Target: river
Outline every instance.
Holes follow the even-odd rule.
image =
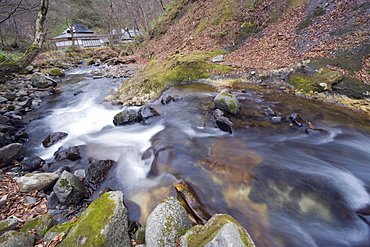
[[[106,187],[123,191],[131,220],[141,221],[142,225],[153,208],[168,195],[177,195],[172,184],[184,180],[195,188],[203,204],[211,213],[229,213],[246,228],[258,246],[370,246],[368,217],[356,212],[370,205],[368,189],[370,184],[370,129],[368,120],[334,106],[286,93],[278,88],[271,89],[257,85],[237,85],[232,89],[242,105],[240,116],[229,116],[235,130],[231,135],[218,129],[212,116],[213,99],[218,93],[218,88],[199,82],[178,85],[167,90],[165,94],[175,95],[180,99],[164,105],[158,100],[151,104],[161,115],[149,125],[139,123],[126,126],[113,126],[113,117],[122,109],[102,100],[107,94],[115,91],[124,79],[93,79],[88,66],[71,70],[59,83],[57,94],[45,100],[43,104],[27,116],[31,121],[26,128],[30,138],[27,145],[31,152],[52,163],[54,152],[63,147],[86,145],[88,156],[100,160],[112,160],[116,162],[98,191]],[[48,148],[44,148],[40,142],[49,134],[57,131],[68,132],[68,137]],[[314,130],[310,134],[290,121],[288,116],[297,112]],[[265,112],[268,107],[283,119],[274,123]],[[76,161],[68,164],[73,171],[84,166]]]

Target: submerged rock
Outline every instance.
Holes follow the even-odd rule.
[[[175,247],[177,245],[176,240],[190,228],[191,224],[188,218],[187,213],[183,206],[180,203],[180,202],[173,197],[168,197],[152,211],[148,218],[145,230],[145,241],[147,246],[171,246]]]
[[[216,96],[214,100],[215,106],[218,109],[228,112],[232,114],[236,114],[239,113],[240,109],[240,104],[238,100],[235,96],[231,94],[230,90],[226,89]]]
[[[83,184],[77,177],[70,173],[66,171],[63,171],[63,172],[55,185],[53,189],[54,192],[58,198],[61,204],[76,204],[80,202],[83,198],[85,194],[86,190]]]
[[[181,237],[180,242],[180,246],[184,247],[197,246],[211,246],[215,247],[232,246],[244,246],[251,247],[256,246],[247,231],[233,218],[229,215],[221,214],[215,214],[204,226],[200,225],[195,226],[185,233],[185,235]]]
[[[71,228],[66,237],[57,247],[83,246],[101,246],[112,247],[131,246],[130,239],[128,233],[128,219],[127,210],[123,203],[123,194],[119,191],[112,191],[104,194],[94,201],[89,206],[79,218],[75,225]]]

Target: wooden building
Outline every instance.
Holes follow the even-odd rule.
[[[62,50],[68,47],[73,45],[80,48],[84,48],[101,47],[103,46],[103,41],[101,36],[94,34],[94,31],[91,30],[87,28],[80,24],[72,24],[70,28],[66,29],[62,34],[62,35],[52,38],[58,50]]]

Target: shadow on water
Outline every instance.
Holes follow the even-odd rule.
[[[34,120],[28,125],[30,136],[29,149],[53,163],[53,153],[61,147],[86,145],[89,158],[100,160],[113,160],[115,164],[97,191],[103,190],[107,187],[124,192],[130,218],[144,223],[151,210],[168,195],[176,195],[172,183],[184,180],[194,185],[201,195],[202,203],[214,213],[228,213],[238,220],[250,233],[258,246],[369,246],[369,226],[365,216],[356,213],[370,204],[368,189],[370,182],[370,128],[367,120],[338,108],[273,89],[263,88],[257,85],[246,85],[233,89],[242,106],[239,116],[228,116],[235,128],[231,135],[218,129],[212,116],[214,106],[213,99],[217,94],[217,88],[198,82],[179,85],[168,89],[164,94],[175,96],[176,100],[164,105],[159,100],[150,104],[162,115],[157,121],[149,125],[137,124],[115,127],[112,122],[114,116],[121,109],[102,102],[104,96],[119,86],[122,80],[104,79],[93,80],[84,70],[77,69],[60,84],[60,93],[51,98],[35,112],[43,117]],[[45,148],[40,144],[43,138],[55,131],[68,132],[68,137],[50,148]],[[302,127],[296,126],[288,117],[295,112],[306,122]],[[272,116],[265,113],[269,107],[281,121],[271,121]],[[72,171],[81,167],[81,160],[78,165],[72,162],[68,164]],[[308,132],[309,127],[316,131]]]

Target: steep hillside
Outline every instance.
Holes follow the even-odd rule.
[[[318,58],[349,57],[356,56],[352,59],[362,60],[367,70],[369,65],[370,21],[370,3],[365,0],[323,0],[270,0],[266,1],[244,0],[190,0],[186,1],[174,1],[167,9],[167,14],[158,22],[146,44],[147,51],[159,59],[163,59],[177,52],[182,53],[201,51],[223,50],[231,53],[226,56],[226,63],[237,66],[261,69],[278,69],[303,60]],[[368,73],[359,73],[357,75],[370,84]],[[359,70],[359,66],[355,66],[354,70]],[[339,60],[335,65],[342,65]]]
[[[174,0],[167,6],[165,14],[158,20],[139,50],[140,56],[152,59],[148,69],[128,83],[122,85],[118,94],[118,101],[124,104],[141,104],[151,100],[172,83],[184,80],[193,80],[208,77],[212,74],[233,74],[246,80],[287,83],[294,88],[294,92],[322,98],[347,105],[370,113],[370,24],[370,3],[366,0],[266,0],[188,0],[184,1]],[[224,53],[224,62],[218,62],[216,66],[229,66],[233,70],[222,68],[222,72],[209,60],[204,60],[208,53]],[[206,73],[193,74],[189,70],[195,66],[198,70],[202,67],[207,69]],[[169,70],[176,73],[181,70],[181,78],[168,76]],[[212,66],[201,64],[208,61]],[[206,56],[200,58],[199,51]],[[159,89],[157,81],[161,81]],[[167,81],[162,78],[172,78]]]

